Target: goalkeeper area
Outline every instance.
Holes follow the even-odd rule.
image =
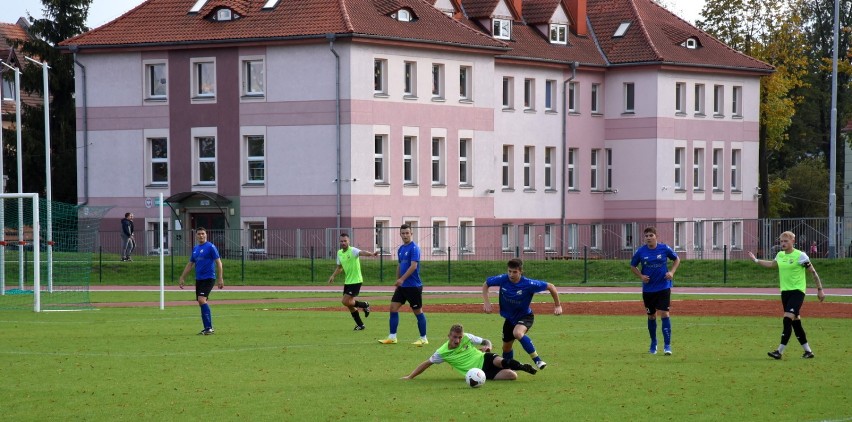
[[[46,311],[91,309],[89,289],[92,272],[92,262],[97,246],[98,232],[102,218],[111,207],[80,206],[41,199],[37,194],[1,194],[0,219],[3,223],[3,230],[0,234],[0,309]]]

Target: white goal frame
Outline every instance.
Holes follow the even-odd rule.
[[[23,203],[24,199],[31,199],[33,202],[33,222],[32,226],[33,236],[33,260],[34,264],[33,273],[33,282],[34,312],[41,312],[41,302],[40,293],[41,289],[40,266],[40,246],[39,197],[38,193],[24,193],[16,194],[10,193],[8,194],[0,194],[0,199],[19,199],[18,234],[19,265],[20,271],[19,282],[23,285],[23,274],[25,269],[23,261],[23,251],[25,244],[21,241],[24,232],[23,225]],[[5,240],[5,227],[0,232],[0,294],[5,294],[6,285],[5,281],[5,251],[7,246]],[[0,222],[4,222],[5,205],[0,203]]]

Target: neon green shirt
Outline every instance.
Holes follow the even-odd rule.
[[[339,249],[337,255],[337,265],[341,265],[345,274],[345,280],[344,284],[353,284],[362,283],[363,280],[361,270],[359,256],[361,251],[358,249],[350,246],[346,251]]]
[[[809,263],[809,257],[803,252],[797,249],[793,249],[791,253],[787,254],[783,250],[778,252],[775,258],[779,269],[780,291],[799,290],[806,293],[806,268],[805,263]]]
[[[430,362],[437,364],[446,362],[458,372],[464,375],[472,368],[482,368],[484,361],[484,353],[477,348],[476,345],[482,345],[483,339],[469,333],[465,333],[458,347],[451,349],[448,347],[449,341],[445,342],[430,358]]]

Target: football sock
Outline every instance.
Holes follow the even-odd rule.
[[[205,329],[212,328],[212,317],[209,305],[205,303],[200,305],[201,315],[202,322]]]
[[[795,335],[800,344],[804,345],[808,343],[805,331],[802,326],[801,320],[797,319],[792,321],[792,327],[795,333]]]
[[[421,338],[426,338],[427,326],[427,322],[426,317],[424,313],[421,313],[416,315],[417,320],[417,324]]]
[[[536,353],[536,351],[531,339],[526,335],[524,335],[519,341],[525,351],[532,356],[532,355]]]
[[[784,350],[786,346],[785,344],[780,344],[777,349],[778,352],[783,354]]]
[[[664,339],[664,345],[671,345],[671,325],[670,318],[662,318],[662,331]]]
[[[365,308],[367,307],[367,303],[362,301],[355,301],[355,302],[354,306],[357,308]]]
[[[652,343],[656,345],[657,343],[657,339],[656,335],[657,327],[656,319],[648,319],[647,321],[647,325],[650,337]]]
[[[390,312],[389,323],[391,336],[395,336],[396,335],[399,322],[399,317],[398,312]]]
[[[510,351],[502,353],[502,358],[505,359],[509,359],[509,360],[513,359],[514,352],[512,351],[514,350],[510,350]]]
[[[791,336],[793,323],[792,319],[785,317],[783,319],[783,329],[781,339],[781,344],[786,346]]]
[[[812,352],[811,347],[810,349],[809,343],[805,342],[807,343],[802,344],[803,349],[807,352]]]
[[[510,358],[504,358],[502,362],[502,367],[514,370],[519,370],[521,366],[520,362]]]
[[[358,326],[363,326],[363,324],[362,320],[358,311],[357,310],[353,312],[351,312],[352,317]]]

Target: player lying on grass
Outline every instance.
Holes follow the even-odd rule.
[[[505,359],[493,353],[490,353],[492,345],[489,340],[481,338],[469,333],[465,333],[461,324],[455,324],[450,329],[447,341],[428,359],[420,364],[408,375],[401,379],[412,380],[434,364],[447,363],[463,376],[472,368],[479,368],[483,370],[488,380],[517,380],[517,370],[535,374],[538,370],[529,364],[523,364],[513,359]],[[476,347],[481,346],[482,350]]]

